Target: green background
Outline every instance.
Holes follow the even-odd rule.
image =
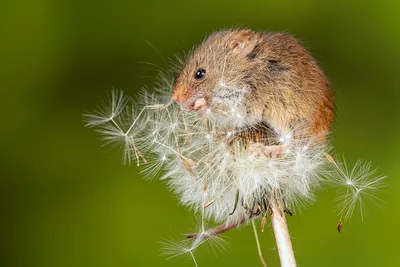
[[[339,154],[344,154],[351,165],[359,158],[369,160],[383,173],[389,176],[389,186],[376,194],[388,203],[381,208],[370,204],[368,217],[362,222],[356,217],[345,223],[341,235],[336,232],[337,217],[334,208],[335,189],[326,189],[318,193],[318,201],[301,213],[288,218],[297,260],[300,266],[400,266],[399,250],[400,226],[399,140],[400,127],[399,118],[400,3],[385,1],[344,2],[304,1],[289,2],[281,1],[143,1],[37,1],[2,1],[0,5],[0,72],[1,92],[0,169],[1,245],[0,266],[193,266],[193,262],[184,257],[167,260],[160,253],[159,242],[192,229],[192,213],[178,204],[176,197],[168,190],[163,182],[142,180],[135,166],[121,166],[119,152],[101,146],[94,131],[83,127],[81,114],[92,109],[112,87],[121,88],[132,97],[144,84],[151,88],[158,69],[169,68],[163,59],[188,50],[213,31],[224,27],[243,26],[259,30],[285,31],[304,41],[329,77],[336,96],[337,116],[332,135],[333,144]],[[199,266],[260,266],[251,226],[225,234],[230,245],[225,252],[214,253],[209,249],[199,249],[196,253]],[[260,237],[262,248],[269,266],[279,266],[272,232],[269,227]]]

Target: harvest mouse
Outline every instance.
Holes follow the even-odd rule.
[[[202,113],[210,110],[215,113],[221,125],[231,126],[239,128],[252,127],[262,124],[268,127],[278,134],[291,132],[295,135],[309,137],[318,137],[323,144],[333,121],[333,96],[327,78],[314,59],[298,41],[289,35],[281,33],[269,33],[257,32],[246,29],[240,30],[224,30],[213,33],[193,51],[183,66],[174,83],[172,97],[176,102],[181,104],[185,110],[193,110]],[[286,147],[282,145],[264,148],[266,154],[278,154]]]

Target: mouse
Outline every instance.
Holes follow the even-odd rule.
[[[210,35],[190,53],[175,78],[172,90],[172,99],[179,104],[187,111],[194,111],[200,114],[212,114],[216,121],[223,127],[234,127],[238,129],[253,129],[259,126],[270,129],[279,136],[302,138],[316,138],[321,145],[325,143],[334,118],[334,97],[327,78],[317,62],[300,42],[289,34],[277,32],[259,32],[248,29],[229,29],[215,32]],[[281,139],[280,143],[269,145],[263,145],[257,144],[252,148],[267,156],[274,156],[280,154],[291,144]]]

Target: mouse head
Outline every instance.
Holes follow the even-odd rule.
[[[257,45],[260,41],[261,35],[250,30],[235,30],[231,31],[227,30],[214,33],[210,36],[199,46],[195,49],[183,66],[174,83],[172,97],[176,102],[182,105],[185,110],[204,110],[216,101],[224,101],[229,99],[229,97],[238,95],[238,91],[245,93],[249,90],[249,86],[246,82],[246,76],[248,81],[251,64],[249,57]]]

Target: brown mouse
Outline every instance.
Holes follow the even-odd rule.
[[[242,30],[229,30],[219,31],[212,34],[192,52],[177,76],[173,87],[172,98],[187,110],[195,110],[199,112],[204,112],[210,108],[214,108],[215,112],[221,120],[221,124],[241,128],[249,126],[253,127],[258,124],[265,124],[279,134],[292,131],[296,136],[296,130],[300,124],[302,131],[301,136],[312,137],[319,136],[319,140],[325,141],[334,117],[333,95],[327,78],[315,60],[299,42],[289,35],[281,33],[265,33],[244,29]],[[236,119],[232,119],[231,113],[236,113]]]

